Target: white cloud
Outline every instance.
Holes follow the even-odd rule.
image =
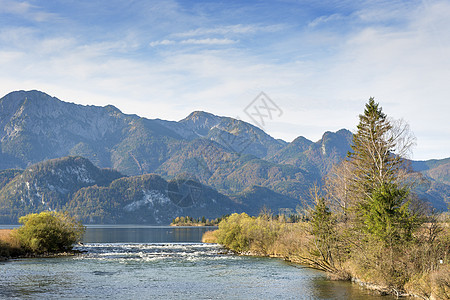
[[[177,33],[173,34],[174,37],[183,37],[181,38],[209,35],[225,35],[234,34],[232,35],[239,34],[253,34],[259,32],[274,32],[282,30],[286,26],[281,24],[271,25],[251,25],[235,24],[237,25],[220,26],[212,28],[199,28],[191,30],[185,32]]]
[[[448,117],[439,111],[450,111],[448,78],[450,78],[450,41],[445,33],[450,30],[450,20],[446,17],[450,12],[450,5],[440,2],[427,8],[417,7],[413,10],[409,10],[404,25],[400,26],[379,26],[375,24],[353,33],[340,48],[333,64],[329,71],[321,74],[323,82],[328,83],[325,91],[316,93],[322,98],[339,99],[367,100],[369,96],[375,96],[388,114],[398,118],[403,117],[410,122],[412,130],[416,132],[418,143],[416,150],[416,157],[424,159],[428,157],[444,157],[449,155],[447,142],[450,138],[450,127],[442,128],[442,124],[448,123]],[[424,146],[424,141],[430,141],[429,136],[439,131],[440,141],[433,139],[434,152]],[[405,18],[405,11],[398,12]]]
[[[176,41],[170,40],[165,39],[165,40],[151,42],[149,45],[152,47],[163,46],[176,44]]]
[[[225,39],[211,38],[207,38],[205,39],[189,39],[180,41],[180,44],[187,44],[206,45],[224,45],[233,44],[237,42],[237,41],[224,38]]]
[[[322,16],[321,16],[308,23],[308,27],[314,27],[319,26],[326,23],[344,19],[344,18],[345,17],[340,14],[330,14],[332,15]]]
[[[0,0],[0,13],[23,14],[21,15],[28,13],[33,6],[30,4],[26,2],[21,2],[6,0]]]
[[[111,103],[127,113],[135,113],[146,117],[179,120],[194,110],[205,110],[216,114],[247,119],[243,110],[261,90],[267,93],[285,113],[281,118],[267,123],[266,130],[275,137],[291,140],[300,134],[312,140],[318,140],[325,130],[354,129],[365,102],[371,95],[377,98],[388,115],[408,120],[418,139],[415,158],[422,159],[448,156],[450,129],[441,124],[448,124],[450,63],[449,19],[450,5],[443,1],[425,7],[407,8],[401,25],[377,24],[375,14],[359,19],[358,27],[328,39],[327,26],[333,26],[333,21],[346,22],[347,18],[341,20],[339,14],[319,17],[309,24],[315,28],[309,32],[306,23],[303,32],[299,30],[286,38],[280,28],[287,25],[238,25],[207,27],[196,22],[193,30],[173,34],[166,32],[156,36],[168,38],[149,42],[147,34],[107,39],[102,36],[93,42],[78,35],[66,33],[43,35],[39,27],[5,27],[0,29],[0,94],[19,89],[38,89],[64,100],[85,104],[105,105]],[[232,45],[247,37],[240,35],[280,31],[276,41],[262,40],[265,47],[255,50],[250,42],[244,50],[237,47],[207,47],[215,45]],[[396,18],[387,6],[378,10],[379,14],[390,13],[389,20]],[[285,48],[296,55],[295,59],[280,55]],[[140,45],[155,47],[167,45],[158,52]],[[182,47],[187,45],[203,45],[203,47]],[[405,13],[401,8],[397,13]]]
[[[0,51],[0,64],[3,65],[11,61],[16,61],[24,57],[25,55],[24,53],[17,51]]]
[[[222,36],[254,34],[260,32],[274,32],[282,30],[286,26],[281,24],[263,26],[254,24],[250,25],[237,24],[235,25],[220,26],[212,28],[199,28],[179,33],[170,34],[171,39],[167,39],[149,42],[150,47],[173,45],[216,45],[228,45],[237,43],[239,40],[224,37],[220,38],[213,36]],[[193,38],[195,37],[201,37],[199,38]]]
[[[177,41],[173,40],[164,40],[151,42],[149,45],[152,47],[162,46],[173,45],[224,45],[228,45],[232,44],[237,43],[237,41],[225,38],[220,39],[218,38],[207,38],[203,39],[189,39]]]
[[[24,18],[25,19],[32,20],[38,22],[42,22],[57,18],[57,15],[53,13],[49,13],[41,10],[38,6],[33,5],[28,2],[24,1],[23,2],[7,0],[0,0],[0,14],[13,14]]]

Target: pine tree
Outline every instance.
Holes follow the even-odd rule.
[[[371,97],[365,107],[364,114],[359,116],[360,121],[353,139],[352,152],[350,153],[348,162],[352,165],[350,190],[356,203],[354,208],[365,231],[371,235],[391,243],[401,237],[407,237],[416,223],[417,218],[408,210],[409,202],[409,188],[402,182],[404,173],[406,169],[404,159],[395,151],[399,149],[404,153],[404,147],[409,147],[411,144],[409,136],[404,137],[408,132],[407,126],[401,129],[396,128],[386,117],[378,103]]]
[[[401,157],[393,153],[396,146],[395,135],[389,133],[393,128],[391,124],[386,117],[378,103],[375,102],[374,98],[370,98],[368,103],[365,106],[364,114],[359,116],[360,121],[357,127],[357,132],[353,137],[353,143],[352,148],[353,152],[349,153],[350,161],[354,168],[353,173],[353,185],[359,193],[366,194],[388,182],[395,182],[403,161]]]

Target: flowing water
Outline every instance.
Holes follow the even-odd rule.
[[[372,295],[352,283],[328,281],[322,272],[287,263],[278,259],[236,256],[220,246],[200,243],[202,233],[211,229],[205,228],[192,228],[117,226],[89,227],[85,235],[83,245],[76,247],[84,253],[74,257],[19,259],[0,263],[0,298],[41,299],[204,299],[393,299]]]

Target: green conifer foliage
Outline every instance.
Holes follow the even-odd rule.
[[[352,148],[353,152],[349,154],[349,161],[352,166],[352,176],[351,189],[356,201],[354,208],[365,231],[373,236],[391,244],[400,239],[408,238],[418,219],[409,209],[409,187],[405,185],[403,175],[406,169],[403,158],[396,152],[399,144],[404,140],[401,134],[407,130],[397,130],[387,118],[377,102],[371,97],[365,107],[364,114],[359,116],[360,121],[357,127],[357,132],[354,136]]]
[[[395,149],[396,145],[395,135],[389,134],[393,128],[391,122],[388,121],[379,104],[375,102],[374,98],[370,98],[368,103],[365,106],[364,114],[359,116],[360,121],[357,127],[357,132],[353,138],[352,153],[349,153],[350,161],[355,168],[354,171],[353,183],[358,192],[369,193],[374,189],[382,186],[387,182],[394,182],[403,161],[401,157],[392,153]]]

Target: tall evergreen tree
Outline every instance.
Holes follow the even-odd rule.
[[[353,174],[353,186],[357,188],[358,192],[365,194],[369,193],[374,189],[378,188],[389,182],[393,182],[397,181],[397,176],[404,160],[400,156],[393,153],[395,149],[396,145],[395,135],[390,133],[393,128],[392,123],[388,121],[379,104],[375,102],[374,98],[370,98],[368,103],[365,106],[364,114],[359,116],[360,121],[357,127],[357,132],[353,137],[353,143],[352,148],[353,152],[349,153],[350,161],[354,167]]]
[[[364,114],[359,116],[360,121],[357,127],[357,132],[353,138],[352,152],[350,153],[348,162],[352,165],[350,188],[356,203],[354,207],[366,232],[383,240],[392,242],[394,238],[407,237],[415,223],[416,217],[408,210],[409,202],[408,197],[409,189],[402,181],[406,169],[403,157],[395,151],[400,149],[403,154],[403,148],[411,145],[410,138],[408,134],[407,125],[400,129],[396,128],[387,118],[377,102],[371,97],[365,107]]]

